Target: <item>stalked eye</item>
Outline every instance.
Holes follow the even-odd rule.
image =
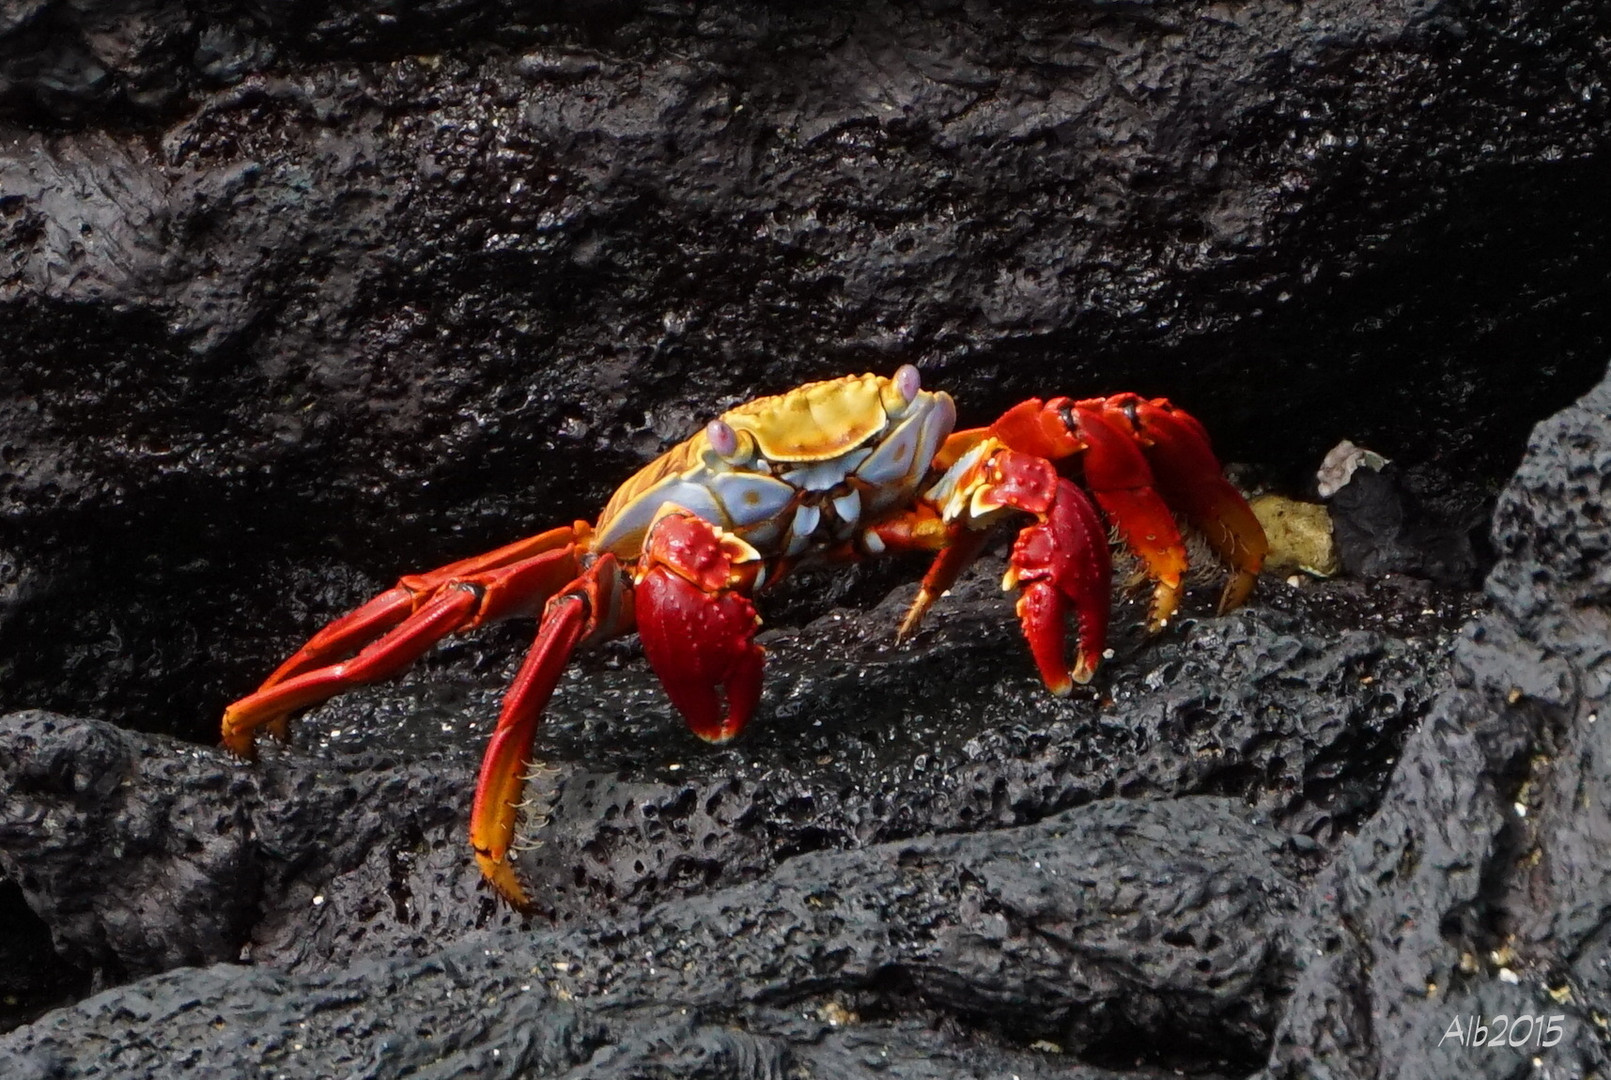
[[[738,445],[737,433],[730,425],[719,419],[710,421],[705,430],[706,438],[715,452],[721,457],[729,458],[736,452]]]
[[[909,363],[900,367],[895,374],[893,380],[897,390],[906,404],[911,404],[916,398],[921,388],[921,377],[917,368]]]

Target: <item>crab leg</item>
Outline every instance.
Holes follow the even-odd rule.
[[[556,541],[576,535],[574,528],[554,530],[474,560],[452,564],[432,573],[403,579],[398,585],[321,632],[256,691],[226,708],[222,724],[222,742],[233,752],[249,758],[253,753],[257,728],[266,727],[280,735],[288,715],[358,685],[379,681],[401,672],[444,636],[489,622],[530,612],[576,573],[577,545],[571,541],[556,547]],[[522,557],[497,558],[523,546]],[[464,567],[480,567],[465,575],[454,572]],[[337,659],[354,648],[359,650],[349,659]]]
[[[451,563],[428,572],[402,577],[394,587],[325,626],[269,676],[258,689],[264,690],[313,668],[326,666],[364,647],[423,607],[440,588],[453,582],[471,580],[554,550],[585,544],[593,530],[587,522],[577,521],[571,527],[562,526],[479,555]]]
[[[1046,458],[1018,451],[979,431],[968,431],[952,437],[966,449],[924,495],[927,501],[908,513],[877,524],[869,531],[881,547],[939,549],[938,555],[902,624],[903,635],[911,632],[934,601],[982,548],[984,532],[1005,510],[1033,513],[1037,520],[1019,532],[1002,586],[1019,592],[1017,611],[1025,638],[1045,684],[1053,693],[1064,694],[1092,677],[1105,645],[1111,572],[1106,530],[1092,503],[1074,483],[1060,477]],[[1065,660],[1067,618],[1075,616],[1077,635],[1074,663]]]
[[[1102,398],[1073,402],[1066,398],[1032,399],[1012,408],[990,429],[1010,447],[1055,461],[1083,451],[1082,464],[1086,486],[1155,585],[1149,615],[1149,630],[1161,630],[1178,606],[1187,560],[1185,547],[1168,504],[1154,487],[1154,478],[1145,456],[1127,426],[1118,426],[1102,409]]]
[[[946,546],[941,549],[923,578],[919,591],[905,614],[896,634],[896,642],[903,642],[912,636],[935,601],[954,585],[962,573],[982,551],[988,538],[988,532],[964,529],[955,532]]]
[[[614,555],[604,554],[548,600],[532,647],[504,698],[496,727],[484,753],[473,803],[469,836],[482,875],[510,902],[521,909],[530,906],[525,890],[507,856],[512,845],[530,762],[530,752],[540,718],[570,657],[583,639],[614,636],[632,629],[632,588]]]
[[[1106,400],[1102,412],[1113,424],[1132,430],[1152,469],[1160,492],[1204,538],[1230,570],[1218,607],[1222,614],[1240,605],[1252,590],[1269,546],[1261,526],[1241,494],[1226,480],[1203,427],[1194,417],[1161,398],[1149,401],[1134,394],[1122,394]]]
[[[719,743],[736,735],[753,713],[760,697],[762,650],[752,640],[759,619],[745,594],[753,587],[762,562],[752,546],[674,505],[662,510],[648,531],[633,583],[614,555],[605,553],[548,602],[533,646],[505,698],[495,731],[484,755],[472,810],[470,840],[483,875],[515,906],[527,909],[531,901],[508,856],[513,843],[538,722],[570,657],[581,643],[627,633],[636,625],[650,663],[696,736]],[[716,689],[727,694],[725,717]]]

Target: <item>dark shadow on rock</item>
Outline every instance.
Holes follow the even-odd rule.
[[[1610,377],[1580,402],[1535,428],[1525,463],[1500,499],[1492,535],[1500,559],[1486,586],[1495,605],[1464,628],[1454,653],[1454,681],[1407,743],[1381,807],[1319,877],[1298,927],[1302,973],[1279,1035],[1272,1074],[1307,1076],[1323,1064],[1334,1076],[1447,1075],[1514,1076],[1520,1069],[1567,1077],[1602,1073],[1610,1064],[1602,1024],[1611,1001],[1604,969],[1609,882],[1603,855],[1611,796],[1604,718],[1610,714],[1611,590],[1611,384]],[[1474,1025],[1508,1045],[1481,1047]]]

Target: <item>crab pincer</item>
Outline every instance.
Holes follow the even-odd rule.
[[[1068,480],[1059,479],[1043,520],[1021,530],[1013,546],[1002,588],[1020,592],[1015,608],[1026,640],[1046,687],[1057,696],[1067,695],[1075,683],[1089,683],[1104,652],[1110,602],[1111,562],[1105,527],[1093,506],[1078,487]],[[1066,662],[1066,629],[1071,613],[1075,620],[1077,638],[1073,665]]]
[[[761,558],[752,546],[684,510],[662,515],[652,526],[645,545],[644,570],[636,588],[638,634],[651,666],[693,733],[706,742],[724,743],[736,736],[751,718],[760,699],[764,650],[753,641],[760,620],[747,594],[752,587]]]
[[[1074,402],[1064,397],[1047,400],[1029,399],[1007,413],[991,427],[1010,446],[1054,460],[1077,461],[1086,487],[1155,586],[1148,621],[1151,631],[1162,629],[1177,608],[1188,561],[1185,546],[1168,504],[1154,486],[1154,475],[1140,445],[1127,426],[1118,426],[1104,409],[1104,398]]]

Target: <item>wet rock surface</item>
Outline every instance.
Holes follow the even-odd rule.
[[[1269,601],[1222,619],[1192,620],[1161,640],[1136,644],[1099,690],[1065,702],[1048,697],[1036,679],[988,568],[951,596],[911,647],[891,645],[903,591],[870,611],[841,610],[798,632],[770,636],[769,692],[753,729],[737,746],[715,751],[686,734],[639,656],[619,670],[582,670],[550,712],[536,749],[545,763],[534,782],[521,867],[542,907],[561,922],[639,913],[655,904],[757,879],[814,850],[853,850],[920,836],[1017,827],[1090,802],[1226,795],[1317,853],[1369,815],[1401,742],[1431,704],[1449,638],[1470,601],[1408,581],[1289,590],[1271,583]],[[14,715],[0,730],[0,761],[11,790],[0,826],[6,867],[51,926],[65,962],[122,976],[246,954],[263,963],[324,969],[368,952],[427,952],[469,928],[514,922],[481,888],[462,839],[480,740],[415,760],[315,743],[319,757],[267,747],[258,766],[245,766],[220,751],[155,740],[100,724],[40,713]],[[317,709],[301,725],[307,735],[377,714],[373,690]]]
[[[1204,418],[1227,459],[1269,463],[1293,482],[1341,437],[1494,485],[1513,468],[1528,429],[1598,377],[1611,320],[1597,293],[1607,274],[1605,19],[1600,5],[1539,0],[1480,5],[1425,0],[1071,5],[495,3],[209,6],[33,0],[0,21],[0,514],[0,698],[210,741],[220,702],[243,694],[314,625],[392,579],[599,509],[613,485],[724,406],[809,379],[914,361],[978,423],[1029,394],[1167,394]]]
[[[135,861],[102,879],[178,883],[197,911],[255,881],[259,923],[241,925],[257,967],[222,964],[164,972],[50,1014],[0,1040],[5,1066],[18,1075],[72,1074],[100,1060],[129,1075],[159,1073],[174,1061],[274,1072],[480,1068],[502,1076],[586,1069],[593,1075],[1093,1075],[1177,1068],[1242,1076],[1266,1061],[1272,1074],[1374,1075],[1403,1063],[1436,1076],[1458,1050],[1443,1037],[1456,1017],[1559,1017],[1557,1044],[1529,1051],[1547,1075],[1582,1075],[1606,1064],[1595,1013],[1607,1005],[1601,964],[1604,876],[1589,852],[1604,834],[1594,745],[1605,700],[1605,485],[1611,473],[1611,377],[1581,403],[1538,428],[1526,464],[1499,501],[1489,608],[1463,624],[1446,665],[1451,630],[1473,602],[1414,582],[1265,589],[1265,601],[1225,618],[1193,620],[1122,658],[1103,697],[1024,713],[1003,729],[966,697],[944,693],[982,748],[1013,737],[1074,762],[1109,712],[1140,751],[1111,765],[1115,788],[1094,793],[1030,782],[989,815],[971,800],[967,767],[941,772],[949,799],[923,795],[925,768],[909,757],[910,821],[853,833],[882,798],[875,774],[788,836],[745,834],[769,800],[745,794],[743,753],[768,785],[832,790],[827,774],[765,760],[790,742],[752,735],[742,751],[616,762],[614,774],[564,776],[531,876],[577,849],[616,873],[577,876],[595,906],[521,924],[475,900],[455,822],[430,798],[432,782],[456,790],[469,767],[276,753],[250,768],[210,751],[42,713],[11,718],[3,728],[7,866],[76,962],[162,969],[226,947],[215,920],[145,911],[146,935],[123,934],[125,899],[88,913],[65,865]],[[803,666],[776,640],[784,704],[800,696],[834,714],[834,654],[861,648],[876,609],[806,628],[823,653]],[[950,647],[985,603],[964,588],[938,640],[886,652],[876,684],[935,694],[925,663],[956,669],[971,650]],[[1383,742],[1341,815],[1324,780],[1340,716]],[[622,864],[651,845],[685,858],[714,853],[717,874],[623,888]],[[1176,722],[1183,699],[1212,699],[1220,760],[1195,775],[1178,764],[1210,758]],[[752,807],[720,829],[679,808],[717,790]],[[987,658],[961,679],[993,680],[1003,706],[1028,676]],[[1304,768],[1249,768],[1273,736]],[[1510,1048],[1472,1055],[1473,1069],[1511,1075]],[[982,772],[1034,768],[1033,752]],[[813,830],[832,838],[804,853],[800,837]],[[1189,680],[1148,674],[1196,663]],[[1149,786],[1125,792],[1117,777],[1138,775]],[[905,750],[937,754],[929,733]]]
[[[1308,854],[1230,799],[1191,799],[1155,803],[1113,799],[1022,827],[800,856],[756,884],[688,898],[599,929],[507,931],[468,937],[425,961],[371,960],[329,976],[264,975],[265,968],[188,970],[139,982],[146,1019],[164,1032],[144,1047],[82,1035],[83,1017],[62,1013],[26,1029],[38,1058],[111,1055],[128,1068],[157,1067],[179,1055],[202,1067],[237,1062],[246,1042],[267,1074],[286,1068],[323,1074],[359,1066],[381,1052],[388,1073],[428,1064],[450,1070],[478,1063],[501,1075],[582,1065],[610,1046],[610,1067],[622,1075],[696,1050],[688,1045],[730,1026],[729,1041],[757,1044],[747,1055],[727,1051],[728,1075],[763,1075],[817,1062],[833,1017],[869,1017],[875,1032],[892,1018],[932,1009],[979,1030],[978,1043],[1011,1046],[1055,1039],[1082,1058],[1131,1060],[1138,1031],[1173,1030],[1169,1045],[1148,1048],[1143,1058],[1247,1065],[1261,1054],[1284,964],[1271,929],[1295,907]],[[683,1033],[660,1046],[671,1014]]]

